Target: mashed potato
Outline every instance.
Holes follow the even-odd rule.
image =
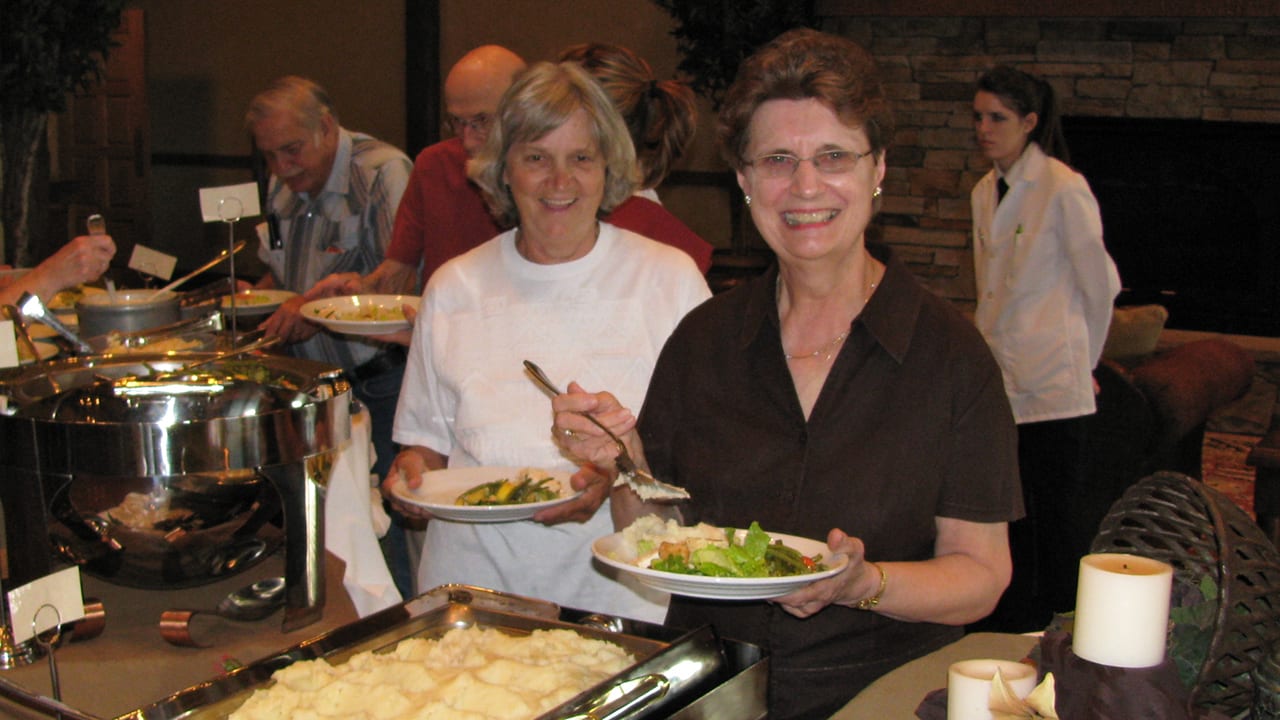
[[[647,568],[658,557],[662,544],[681,545],[691,551],[710,545],[723,546],[728,545],[724,529],[704,523],[693,526],[683,526],[673,519],[663,520],[655,515],[647,515],[637,519],[629,526],[622,531],[625,548],[635,555],[617,559]]]
[[[411,638],[401,641],[393,651],[384,653],[363,652],[336,666],[321,659],[297,662],[273,674],[274,685],[257,691],[231,716],[230,720],[281,720],[293,718],[349,718],[353,720],[510,720],[534,718],[633,664],[633,659],[618,645],[584,637],[569,629],[537,630],[525,638],[508,635],[498,630],[475,627],[452,629],[438,640]]]

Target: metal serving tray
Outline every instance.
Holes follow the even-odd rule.
[[[572,719],[638,718],[673,704],[705,680],[715,677],[725,666],[726,658],[714,633],[708,626],[683,635],[642,623],[651,634],[666,635],[669,640],[624,633],[532,615],[504,612],[458,601],[471,599],[464,593],[448,592],[442,596],[430,594],[335,630],[234,671],[224,677],[190,688],[126,716],[132,720],[208,720],[225,718],[248,698],[254,689],[266,685],[273,672],[297,661],[323,657],[333,664],[342,663],[359,652],[391,650],[399,641],[412,637],[438,638],[453,628],[480,626],[518,635],[546,628],[568,628],[586,637],[604,640],[620,645],[638,659],[634,666],[561,705],[537,720]],[[493,605],[488,595],[484,604]]]
[[[222,720],[240,706],[255,689],[267,685],[273,672],[297,661],[321,658],[338,665],[359,652],[387,650],[409,637],[439,638],[450,629],[477,625],[519,635],[546,628],[571,629],[586,637],[617,643],[638,659],[633,666],[575,697],[536,720],[638,720],[642,718],[667,718],[673,720],[756,720],[764,717],[767,660],[756,646],[719,638],[709,626],[686,633],[659,625],[584,612],[541,601],[470,586],[444,585],[412,600],[305,641],[276,654],[123,715],[115,720]],[[100,720],[46,698],[22,692],[0,678],[0,694],[52,717],[60,711],[71,720]]]

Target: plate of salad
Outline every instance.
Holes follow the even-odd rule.
[[[847,556],[831,556],[825,542],[774,532],[765,532],[755,521],[747,528],[721,528],[705,524],[690,527],[680,526],[673,520],[662,520],[653,515],[640,518],[623,531],[597,539],[593,544],[593,554],[599,561],[633,576],[642,583],[663,591],[684,596],[725,600],[760,600],[782,596],[841,571],[848,563]]]
[[[404,312],[404,306],[408,305],[416,310],[421,298],[410,295],[367,294],[326,298],[308,302],[301,307],[300,312],[304,318],[320,324],[332,331],[345,334],[368,336],[386,334],[408,329],[411,325]]]
[[[412,489],[402,482],[391,483],[389,490],[397,499],[426,509],[436,517],[452,521],[481,523],[508,522],[528,519],[540,510],[572,500],[581,494],[570,487],[570,473],[518,467],[466,467],[431,471],[424,474],[421,485]]]

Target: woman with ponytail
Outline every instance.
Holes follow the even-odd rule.
[[[1014,566],[1012,584],[983,629],[1022,631],[1043,629],[1056,613],[1073,609],[1080,550],[1076,537],[1097,531],[1073,527],[1074,509],[1085,492],[1083,473],[1088,417],[1096,411],[1093,371],[1100,358],[1120,283],[1116,267],[1104,247],[1099,206],[1083,176],[1071,168],[1052,87],[1043,80],[1007,66],[998,66],[980,77],[972,108],[977,144],[994,166],[976,185],[971,194],[977,307],[975,321],[1001,365],[1005,387],[1018,425],[1019,465],[1027,516],[1009,526]]]
[[[658,81],[648,63],[628,48],[611,44],[594,42],[568,47],[559,54],[558,61],[579,63],[602,86],[623,118],[635,149],[639,174],[636,196],[615,209],[610,221],[618,222],[620,217],[627,227],[640,234],[680,248],[693,256],[700,270],[705,273],[711,265],[712,247],[661,205],[656,189],[688,148],[696,130],[697,114],[693,91],[685,84],[676,80]]]

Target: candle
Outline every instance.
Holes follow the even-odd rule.
[[[997,668],[1006,686],[1020,698],[1025,698],[1036,686],[1036,672],[1034,667],[1023,663],[994,659],[973,659],[958,662],[951,665],[948,670],[947,699],[947,720],[991,720],[993,716],[990,710],[990,693]]]
[[[1125,554],[1093,554],[1081,558],[1073,637],[1073,651],[1079,657],[1098,664],[1116,667],[1137,668],[1157,666],[1164,661],[1172,581],[1172,566],[1156,560]]]

